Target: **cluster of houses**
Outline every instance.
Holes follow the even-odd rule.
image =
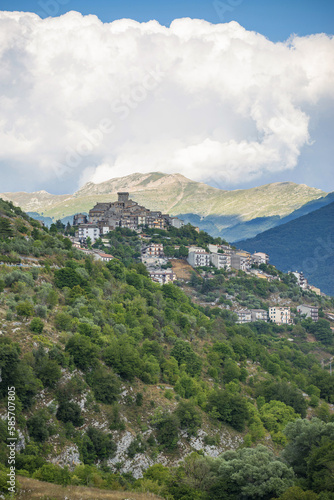
[[[162,243],[150,243],[143,246],[141,252],[141,259],[144,264],[147,268],[151,279],[156,282],[163,284],[175,281],[177,278],[172,268],[166,268],[167,266],[168,260],[164,254],[164,248]]]
[[[188,252],[188,263],[193,267],[211,266],[212,265],[218,269],[223,269],[230,270],[231,268],[244,271],[251,271],[252,265],[269,264],[269,256],[262,252],[257,252],[253,254],[246,251],[235,249],[228,245],[218,245],[208,244],[208,251],[200,247],[189,247]]]
[[[108,262],[115,258],[110,254],[108,254],[100,250],[94,249],[90,249],[82,248],[80,243],[78,241],[72,240],[72,243],[74,247],[79,249],[84,253],[87,255],[92,255],[92,257],[96,260],[104,262]]]
[[[182,220],[159,211],[152,211],[140,205],[129,198],[129,192],[118,192],[118,200],[115,202],[101,202],[96,204],[89,212],[89,217],[82,213],[74,215],[73,225],[78,227],[78,238],[81,243],[86,243],[88,236],[92,243],[102,236],[119,227],[127,228],[137,231],[142,226],[160,229],[165,229],[169,226],[173,226],[179,228],[185,224]]]
[[[273,306],[269,308],[269,312],[264,309],[244,309],[236,312],[238,319],[238,323],[246,323],[258,321],[272,322],[279,325],[288,324],[292,324],[292,321],[290,307],[285,307]],[[318,307],[302,304],[297,307],[297,312],[302,316],[303,314],[306,318],[310,318],[314,321],[317,322],[319,318],[318,311],[319,313]]]
[[[254,265],[269,264],[269,255],[263,252],[256,252],[252,254],[243,250],[233,248],[228,245],[216,245],[208,244],[208,251],[200,247],[189,247],[189,251],[187,261],[193,267],[206,267],[213,266],[219,269],[231,270],[232,269],[241,270],[247,273],[253,274],[255,277],[269,281],[280,280],[278,276],[271,275],[258,268],[253,268]],[[305,290],[307,289],[314,292],[318,295],[321,295],[321,289],[309,284],[302,272],[295,271],[291,273],[296,277],[298,285]]]

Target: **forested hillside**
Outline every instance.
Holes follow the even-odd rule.
[[[334,352],[332,330],[323,315],[334,307],[332,301],[307,295],[302,299],[319,302],[322,317],[317,324],[300,317],[294,325],[281,326],[261,322],[239,325],[230,311],[209,303],[200,304],[210,292],[222,304],[233,287],[237,300],[266,300],[268,293],[296,294],[295,284],[283,273],[279,291],[271,291],[256,278],[247,279],[242,273],[231,275],[219,273],[211,279],[194,274],[189,283],[159,285],[151,281],[143,264],[139,262],[140,241],[136,232],[118,230],[109,234],[110,250],[116,258],[105,264],[72,247],[71,241],[61,233],[61,225],[44,228],[10,203],[0,201],[0,347],[1,388],[0,413],[0,490],[6,491],[8,468],[8,387],[16,394],[16,471],[19,483],[29,484],[29,478],[69,486],[83,486],[122,492],[153,493],[168,500],[263,499],[333,499],[334,377],[329,374],[329,361]],[[166,240],[170,255],[178,245],[178,257],[182,259],[182,248],[188,243],[204,246],[211,242],[211,237],[188,227],[179,231],[174,228],[167,238],[162,232],[151,237]],[[252,291],[253,299],[242,293],[248,289]]]

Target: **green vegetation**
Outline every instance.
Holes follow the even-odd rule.
[[[222,308],[196,305],[178,284],[159,285],[151,281],[142,265],[136,259],[137,235],[119,230],[109,236],[123,256],[106,264],[94,261],[64,244],[65,238],[58,232],[51,234],[16,214],[10,218],[15,235],[0,238],[0,245],[10,253],[22,236],[17,228],[24,223],[27,237],[22,240],[27,251],[37,240],[49,259],[38,267],[15,268],[4,265],[0,267],[0,315],[3,333],[0,337],[1,409],[3,415],[7,404],[7,387],[15,386],[17,427],[28,440],[17,456],[17,469],[22,475],[60,484],[95,486],[104,489],[123,489],[154,493],[170,500],[204,500],[248,498],[278,498],[300,489],[302,495],[309,490],[316,500],[330,500],[333,490],[331,471],[334,417],[329,405],[334,403],[334,379],[320,361],[329,359],[333,352],[325,319],[316,325],[300,317],[296,325],[280,326],[259,322],[248,325],[235,324],[235,316]],[[244,275],[230,277],[221,272],[211,280],[218,292],[225,286],[248,288],[264,300],[270,291],[254,278],[247,279]],[[50,463],[50,456],[56,457],[70,446],[78,451],[81,464],[70,469]],[[135,465],[144,454],[154,463],[137,479],[124,469],[124,462],[131,459]],[[0,482],[6,470],[7,458],[6,421],[0,421]],[[288,276],[281,274],[281,293],[289,292],[294,285]],[[210,280],[206,277],[193,279],[190,291],[199,286],[210,286]],[[180,234],[175,230],[174,240],[192,238],[192,230],[186,227]],[[157,463],[160,452],[171,461],[170,468]],[[216,458],[210,458],[206,452],[212,445],[221,452]],[[117,446],[124,437],[126,444],[123,455],[117,455]],[[232,449],[223,453],[223,436],[227,436]],[[207,245],[206,236],[196,233],[197,244]],[[194,439],[204,449],[192,454]],[[307,343],[307,335],[314,335],[316,342]],[[38,262],[46,258],[40,254]]]
[[[209,303],[215,301],[224,308],[236,305],[251,309],[267,309],[273,298],[287,299],[292,302],[291,306],[295,307],[301,303],[309,304],[321,308],[333,308],[334,304],[334,298],[319,296],[309,290],[303,290],[297,284],[294,275],[290,274],[285,274],[270,265],[261,264],[260,269],[272,276],[279,278],[271,281],[250,276],[242,271],[230,270],[232,271],[219,270],[212,268],[208,268],[203,271],[200,277],[197,272],[193,272],[189,284],[194,291],[194,295],[199,301]],[[306,321],[302,323],[304,330],[315,334],[319,329],[319,340],[325,340],[330,337],[327,323],[322,321],[318,324],[310,324]],[[296,317],[295,322],[301,323],[302,317]]]

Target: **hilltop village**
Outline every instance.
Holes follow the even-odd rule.
[[[128,192],[118,192],[118,201],[98,203],[89,211],[89,216],[81,213],[75,215],[72,224],[78,228],[72,241],[75,246],[85,252],[93,255],[95,259],[107,262],[114,259],[113,255],[95,248],[89,248],[98,241],[105,247],[111,246],[106,235],[117,228],[126,228],[136,232],[141,240],[140,259],[147,269],[151,280],[163,284],[181,279],[177,272],[170,263],[175,257],[166,254],[163,243],[155,243],[151,241],[152,237],[146,234],[144,230],[166,230],[170,227],[180,228],[184,226],[184,221],[156,210],[151,210],[130,199]],[[185,245],[183,258],[186,264],[203,273],[211,269],[230,271],[241,271],[248,275],[271,282],[281,279],[278,275],[268,272],[269,256],[263,252],[252,253],[238,249],[224,242],[224,244],[207,244],[205,248],[198,246]],[[293,324],[290,307],[274,305],[267,309],[238,309],[234,310],[238,317],[238,323],[247,323],[257,321],[269,321],[279,324]],[[321,291],[308,283],[302,272],[292,272],[296,279],[297,285],[303,290],[310,290],[320,296]],[[299,313],[318,321],[318,308],[309,305],[301,304],[297,307]],[[174,250],[179,250],[179,246],[174,246]],[[199,228],[193,228],[198,232]]]

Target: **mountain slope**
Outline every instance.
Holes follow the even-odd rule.
[[[228,241],[233,242],[243,239],[247,239],[255,237],[256,235],[274,227],[279,226],[297,218],[312,212],[333,202],[334,200],[334,193],[332,192],[325,196],[318,199],[312,200],[303,205],[299,209],[295,210],[285,217],[276,216],[264,217],[258,217],[249,221],[243,221],[233,226],[228,227],[220,232],[216,231],[214,235],[222,237]],[[209,216],[201,221],[201,224],[207,226],[208,223],[215,227],[215,216]],[[203,228],[209,232],[209,229]]]
[[[243,273],[219,271],[205,276],[194,273],[189,283],[159,285],[151,281],[144,266],[138,259],[142,245],[140,235],[120,227],[108,234],[108,241],[97,243],[101,250],[110,251],[116,258],[107,263],[96,261],[88,254],[73,247],[57,226],[50,231],[12,205],[0,199],[0,252],[13,264],[0,266],[0,364],[1,370],[0,401],[0,484],[3,492],[10,475],[8,446],[16,448],[15,467],[20,472],[20,498],[63,498],[68,492],[71,498],[133,498],[147,498],[184,499],[221,500],[222,494],[221,465],[228,460],[244,464],[243,476],[248,478],[250,465],[259,479],[254,490],[257,494],[268,479],[278,485],[281,490],[271,490],[276,498],[281,492],[282,469],[273,453],[282,451],[282,433],[286,423],[319,415],[332,420],[333,409],[324,402],[334,400],[334,381],[326,368],[332,352],[333,336],[328,321],[277,326],[270,323],[235,324],[237,302],[244,307],[265,307],[277,302],[279,294],[290,297],[279,304],[296,306],[301,298],[300,290],[290,299],[295,286],[291,277],[278,273],[282,281],[269,282]],[[170,228],[166,234],[149,229],[146,236],[162,242],[164,248],[178,245],[179,240],[188,245],[214,243],[213,238],[188,227]],[[305,457],[331,445],[328,424],[300,420],[295,425],[319,433],[319,443],[312,442]],[[302,298],[332,314],[334,301],[306,291]],[[331,480],[331,456],[325,454],[323,467]],[[229,487],[240,499],[239,475]],[[18,420],[8,419],[8,411],[13,412],[15,397]],[[284,470],[293,478],[293,465],[287,463]],[[18,250],[25,262],[18,262]],[[12,437],[14,425],[18,434]],[[203,470],[208,482],[203,483]]]
[[[120,178],[112,179],[99,184],[88,183],[72,195],[50,195],[46,192],[28,193],[5,193],[0,196],[21,206],[26,210],[56,219],[71,215],[81,211],[86,212],[98,201],[115,201],[117,196],[117,191],[129,191],[132,199],[151,209],[157,209],[173,215],[184,214],[195,214],[201,218],[210,216],[213,225],[211,233],[219,232],[223,229],[255,218],[276,216],[285,217],[311,200],[322,198],[326,193],[318,189],[306,186],[288,182],[270,184],[246,190],[238,190],[228,191],[219,189],[190,180],[179,174],[165,174],[156,172],[147,174],[136,173]],[[200,219],[198,225],[202,225]]]
[[[294,270],[303,271],[305,275],[313,285],[317,286],[326,293],[334,295],[334,262],[333,258],[334,252],[334,202],[313,212],[280,226],[264,232],[251,239],[237,242],[238,246],[249,251],[262,251],[270,254],[270,262],[283,271]]]

